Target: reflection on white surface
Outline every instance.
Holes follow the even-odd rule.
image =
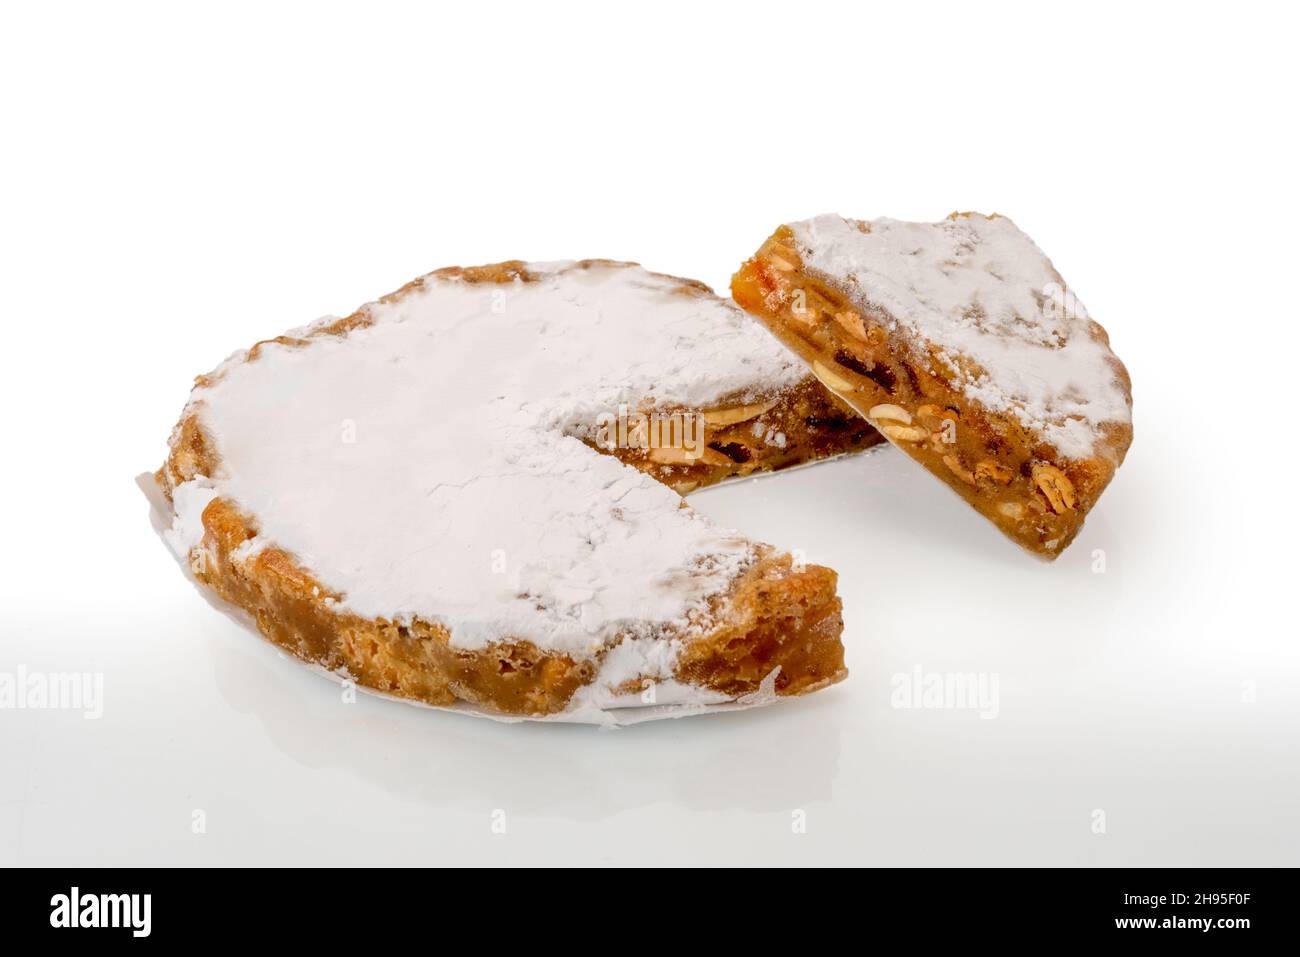
[[[1296,659],[1283,635],[1252,620],[1249,607],[1216,603],[1204,586],[1206,528],[1181,522],[1182,506],[1148,494],[1140,464],[1123,472],[1073,548],[1055,564],[1043,564],[1001,540],[950,493],[888,450],[697,494],[692,503],[717,519],[839,570],[851,677],[828,692],[762,709],[605,731],[586,726],[506,725],[365,696],[344,704],[339,686],[314,674],[202,601],[149,530],[137,491],[124,487],[122,507],[135,521],[130,562],[103,568],[97,596],[72,596],[53,612],[23,604],[5,660],[34,669],[103,672],[104,716],[92,722],[71,711],[0,711],[0,861],[15,862],[598,862],[1161,863],[1293,862],[1297,848]],[[998,715],[990,721],[971,708],[895,708],[895,676],[920,673],[997,675]],[[1105,550],[1106,573],[1093,573],[1096,549]]]
[[[510,806],[519,813],[553,815],[576,820],[599,820],[619,811],[666,801],[680,802],[685,808],[771,810],[792,806],[802,799],[828,799],[839,752],[839,736],[833,724],[816,721],[815,699],[794,703],[799,714],[785,716],[803,725],[805,746],[790,755],[778,753],[769,734],[754,734],[753,716],[763,713],[779,724],[785,720],[772,709],[658,722],[652,734],[648,726],[605,731],[590,727],[531,723],[507,724],[361,695],[353,705],[341,704],[341,689],[316,675],[305,675],[313,686],[304,697],[284,695],[285,670],[301,671],[288,658],[266,645],[256,655],[235,647],[224,634],[209,639],[217,690],[232,710],[256,716],[274,747],[303,767],[341,769],[398,797],[418,800],[432,807],[473,811],[482,808],[485,793],[511,794]],[[722,722],[715,734],[698,735],[699,721]],[[724,782],[714,779],[719,766],[735,770]]]

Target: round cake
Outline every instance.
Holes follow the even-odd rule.
[[[652,273],[632,264],[592,261],[440,269],[345,317],[318,322],[239,352],[197,382],[157,477],[175,512],[166,537],[202,583],[252,615],[262,634],[292,653],[382,692],[443,707],[462,703],[488,713],[585,719],[628,707],[689,708],[815,691],[845,677],[834,573],[715,525],[686,505],[681,494],[724,479],[777,469],[874,444],[875,431],[813,378],[760,324],[698,283]]]

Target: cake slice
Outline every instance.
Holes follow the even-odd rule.
[[[876,426],[891,442],[954,490],[1012,540],[1049,560],[1068,546],[1122,462],[1132,440],[1130,379],[1102,327],[1094,322],[1044,254],[1009,218],[956,212],[944,222],[858,221],[831,214],[780,227],[732,279],[733,297],[800,355],[824,384]]]
[[[293,654],[383,692],[436,705],[463,703],[494,714],[586,718],[624,707],[707,705],[735,701],[763,689],[790,696],[820,689],[845,677],[836,574],[714,525],[686,505],[680,493],[728,478],[850,451],[878,441],[875,431],[819,384],[760,324],[698,283],[651,273],[632,264],[586,261],[441,269],[356,312],[256,344],[198,379],[157,478],[174,510],[168,539],[202,584],[251,614],[262,634]]]

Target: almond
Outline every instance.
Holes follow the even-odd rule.
[[[833,314],[838,324],[852,337],[864,343],[867,339],[867,334],[862,317],[856,312],[852,310],[843,310]]]
[[[814,375],[828,388],[835,392],[854,392],[854,384],[838,374],[819,361],[814,360],[811,365]]]
[[[975,468],[975,477],[982,481],[992,481],[1002,485],[1008,485],[1013,477],[1013,471],[990,460],[982,460]]]
[[[951,472],[968,485],[975,486],[976,482],[975,476],[969,470],[965,469],[960,460],[955,454],[944,455],[942,460]]]
[[[729,458],[713,449],[706,447],[693,456],[687,449],[668,447],[650,448],[648,455],[649,459],[657,464],[670,465],[686,465],[703,464],[716,466],[733,464]]]
[[[706,425],[717,427],[727,426],[754,418],[768,411],[777,404],[777,399],[768,402],[729,407],[705,411],[703,415]]]
[[[891,440],[916,442],[924,440],[927,436],[925,430],[914,426],[885,424],[879,427],[879,431]]]
[[[900,406],[893,404],[878,404],[869,409],[868,417],[873,420],[888,420],[908,425],[912,423],[912,415]]]
[[[1033,481],[1046,500],[1052,511],[1057,514],[1074,509],[1076,502],[1075,491],[1072,483],[1066,475],[1054,466],[1044,463],[1039,463],[1032,466]]]

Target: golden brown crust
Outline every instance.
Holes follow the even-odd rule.
[[[384,619],[365,619],[338,609],[339,598],[280,548],[239,549],[257,534],[256,520],[225,498],[215,498],[203,511],[204,541],[190,556],[194,576],[229,602],[249,612],[265,637],[298,657],[333,670],[343,669],[361,685],[438,706],[463,701],[503,714],[540,715],[563,711],[576,691],[594,679],[600,663],[541,650],[526,640],[502,640],[479,652],[454,648],[444,627],[418,619],[404,626]],[[712,605],[714,628],[686,644],[674,674],[677,680],[737,697],[758,690],[763,680],[777,667],[776,692],[782,695],[807,694],[846,676],[839,637],[842,627],[835,572],[818,566],[792,567],[790,557],[760,546],[758,560]],[[654,461],[639,450],[618,450],[619,457],[661,480],[679,487],[709,484],[727,477],[852,450],[880,441],[878,435],[816,384],[807,381],[779,396],[763,415],[788,430],[787,448],[769,452],[755,450],[747,460],[669,465]],[[191,409],[172,432],[169,457],[155,476],[168,498],[176,486],[195,477],[218,475],[221,455]],[[431,275],[475,283],[535,280],[521,261],[439,270]],[[344,334],[371,321],[364,308],[297,338],[281,337],[254,345],[243,361],[256,361],[265,342],[300,346],[315,336]],[[747,420],[731,407],[706,434],[712,443],[724,445]],[[683,295],[711,295],[705,285],[680,279]],[[428,281],[422,277],[380,301],[392,302]],[[220,378],[221,371],[195,380],[206,386]],[[588,259],[575,269],[609,262]],[[624,691],[642,691],[637,678]]]
[[[1067,459],[1010,415],[994,413],[961,395],[931,370],[944,368],[943,356],[916,356],[917,345],[856,309],[845,293],[805,271],[789,228],[782,225],[732,279],[733,298],[809,364],[823,383],[1018,544],[1045,558],[1054,559],[1070,544],[1122,461],[1132,440],[1132,426],[1116,423],[1104,426],[1104,440],[1097,455],[1084,459]],[[1110,361],[1126,395],[1132,397],[1129,375],[1117,357]],[[1109,342],[1101,325],[1091,323],[1090,334],[1103,343]]]
[[[446,628],[418,619],[405,626],[381,619],[366,619],[334,609],[337,598],[282,550],[270,547],[243,558],[235,550],[255,535],[254,525],[227,500],[218,498],[202,514],[206,535],[190,566],[196,577],[226,600],[252,614],[260,631],[274,643],[302,659],[333,670],[343,669],[363,686],[436,705],[449,705],[461,700],[504,714],[540,715],[562,711],[576,690],[594,679],[599,663],[542,651],[527,641],[501,641],[480,652],[452,648]],[[678,680],[736,697],[756,690],[774,668],[781,667],[774,686],[778,694],[791,695],[814,691],[844,678],[840,608],[834,571],[817,566],[792,569],[789,556],[767,553],[735,583],[714,631],[687,644],[675,673]],[[633,680],[625,691],[643,691],[640,680]]]

